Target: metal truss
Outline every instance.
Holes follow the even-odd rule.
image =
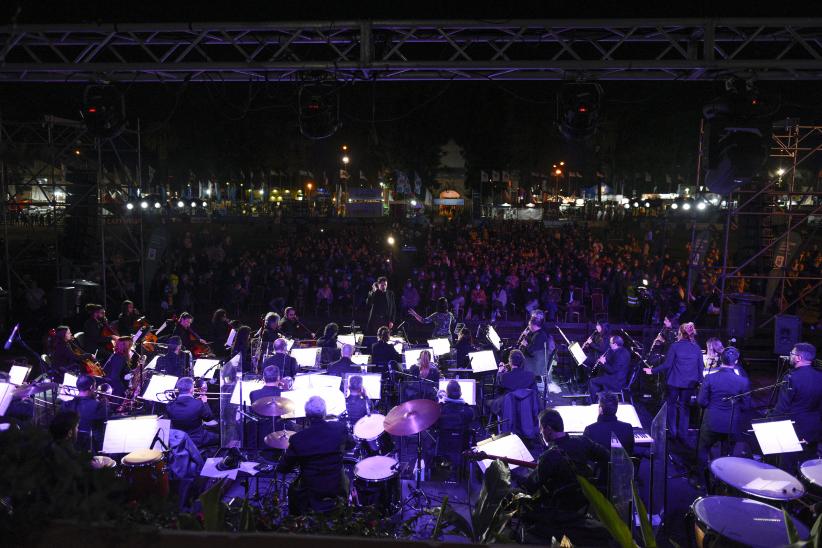
[[[721,300],[725,300],[726,281],[737,279],[764,279],[776,283],[779,296],[773,313],[765,307],[765,320],[759,323],[759,328],[765,327],[779,314],[796,305],[800,305],[822,286],[822,278],[802,275],[791,276],[789,261],[795,252],[793,246],[789,244],[793,232],[812,217],[822,215],[820,180],[808,182],[801,189],[797,176],[797,168],[822,150],[822,126],[801,125],[797,120],[787,120],[774,126],[769,156],[780,161],[780,171],[777,177],[756,186],[739,189],[731,194],[725,221],[725,239],[721,288]],[[774,224],[762,230],[765,236],[758,251],[734,267],[728,266],[728,239],[732,218],[743,215],[759,215]],[[764,258],[771,264],[777,265],[767,274],[763,275],[749,269],[759,258]],[[798,287],[799,296],[788,302],[785,292],[788,285],[806,284]],[[764,202],[765,207],[756,207],[757,202]]]
[[[463,21],[384,21],[132,24],[64,24],[8,26],[0,28],[0,82],[85,82],[107,80],[136,82],[229,81],[301,81],[307,79],[406,81],[439,80],[710,80],[734,76],[764,80],[822,80],[822,18],[735,18],[725,19],[522,20],[499,22]]]
[[[105,198],[112,192],[126,196],[130,194],[132,184],[140,185],[140,161],[139,129],[125,131],[113,139],[96,139],[88,133],[83,122],[46,115],[38,122],[0,121],[0,189],[2,212],[5,287],[11,291],[18,285],[25,287],[24,275],[53,270],[55,281],[71,276],[71,269],[60,257],[61,238],[65,235],[64,217],[74,207],[57,201],[57,190],[66,190],[65,167],[71,165],[97,171],[96,183],[83,191],[97,194],[98,216],[100,223],[100,272],[105,274],[102,278],[103,302],[110,295],[119,297],[126,293],[122,282],[106,257],[106,238],[125,251],[128,258],[122,261],[143,272],[143,254],[142,217],[136,227],[123,222],[112,228],[106,228],[107,219],[116,217],[107,214],[118,210]],[[38,227],[30,224],[10,225],[10,211],[20,211],[30,214],[36,210],[49,210],[52,221],[48,227]],[[136,152],[136,181],[131,179],[127,165]],[[29,199],[33,188],[38,188],[43,199],[38,200]],[[53,251],[46,254],[36,247],[38,243],[50,246]],[[35,239],[32,232],[50,233]],[[12,185],[17,196],[10,194]],[[103,170],[105,164],[113,171]],[[13,306],[13,299],[9,299],[9,307]],[[77,195],[79,202],[85,197]]]

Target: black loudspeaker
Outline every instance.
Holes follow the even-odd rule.
[[[774,353],[778,355],[788,355],[796,343],[800,341],[801,333],[801,320],[798,316],[790,315],[778,315],[775,317],[774,330]]]
[[[727,328],[728,338],[744,339],[754,336],[755,325],[754,308],[752,304],[746,303],[734,303],[727,306]]]

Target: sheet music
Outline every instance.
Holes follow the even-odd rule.
[[[0,416],[4,416],[13,398],[14,386],[10,383],[0,383]]]
[[[150,369],[155,370],[156,368],[157,362],[160,356],[161,355],[156,355],[145,367],[145,369]]]
[[[777,454],[802,451],[803,449],[795,430],[792,421],[788,420],[779,420],[767,422],[752,423],[752,427],[755,435],[764,455]]]
[[[208,377],[212,377],[217,370],[217,366],[221,360],[217,359],[196,359],[193,366],[193,373],[194,377],[203,377],[208,373]]]
[[[427,342],[429,346],[433,351],[433,356],[439,356],[444,355],[450,353],[451,349],[450,340],[447,338],[438,338],[434,339],[428,339]]]
[[[366,365],[370,363],[370,355],[364,354],[356,354],[351,357],[352,364],[361,365]]]
[[[152,441],[159,430],[159,437],[167,446],[170,428],[170,419],[161,419],[156,415],[147,415],[116,420],[107,421],[103,443],[102,452],[110,454],[128,453],[142,449],[149,449]]]
[[[357,342],[355,334],[348,334],[344,335],[338,335],[337,342],[338,348],[342,348],[342,346],[346,344],[355,347]]]
[[[295,404],[295,409],[293,413],[283,416],[283,418],[300,418],[305,417],[305,404],[309,398],[316,395],[322,398],[326,404],[326,413],[329,415],[339,415],[346,411],[345,397],[338,387],[333,388],[314,388],[286,391],[281,392],[281,397],[291,400]]]
[[[433,358],[433,352],[432,348],[418,348],[416,349],[408,349],[403,352],[404,363],[404,367],[407,369],[416,364],[417,364],[420,354],[425,351],[428,351]]]
[[[64,376],[63,382],[63,386],[75,387],[76,389],[76,383],[78,378],[79,377],[70,373],[65,373]]]
[[[439,384],[439,390],[447,390],[448,383],[452,380],[456,380],[460,386],[462,394],[462,399],[470,406],[476,405],[476,379],[440,379]]]
[[[585,361],[587,357],[585,353],[577,342],[572,342],[568,347],[569,351],[578,365],[582,365]]]
[[[363,382],[363,386],[369,399],[380,399],[382,376],[380,373],[365,373],[363,374],[347,374],[345,377],[345,395],[349,394],[348,385],[352,376],[357,375],[361,377]]]
[[[232,480],[236,480],[238,473],[243,472],[253,476],[257,474],[259,470],[256,470],[257,462],[247,461],[241,462],[237,468],[222,471],[217,469],[217,464],[222,460],[219,456],[206,459],[203,467],[200,472],[200,476],[212,478],[227,478]]]
[[[489,325],[487,327],[486,335],[489,341],[495,348],[498,352],[501,348],[501,339],[496,331],[493,326]]]
[[[32,368],[28,366],[12,365],[9,371],[10,383],[17,385],[22,385],[26,379]]]
[[[490,441],[481,442],[475,449],[487,453],[488,455],[505,457],[528,462],[534,462],[534,458],[522,441],[516,434],[509,434],[498,439]],[[484,474],[492,462],[489,458],[477,463]],[[516,469],[519,465],[509,464],[510,469]]]
[[[580,433],[584,431],[585,427],[596,422],[599,414],[599,406],[595,404],[593,405],[569,405],[557,406],[553,408],[560,413],[563,420],[565,432],[574,433]],[[642,425],[634,407],[629,404],[619,404],[617,412],[617,418],[621,421],[629,423],[635,428],[642,428]]]
[[[321,348],[317,347],[312,347],[308,348],[294,348],[290,351],[290,355],[294,357],[300,367],[316,367],[319,359]]]
[[[235,405],[240,405],[240,399],[241,385],[242,387],[242,403],[245,405],[250,406],[252,402],[250,400],[250,393],[255,390],[262,388],[265,384],[264,380],[260,379],[255,379],[251,380],[246,380],[235,383],[233,392],[229,403]]]
[[[164,374],[153,374],[150,379],[149,383],[142,396],[140,396],[142,399],[159,403],[168,403],[167,399],[164,395],[165,392],[175,388],[178,377]]]
[[[498,366],[493,351],[489,350],[468,353],[468,356],[472,371],[475,373],[497,370]]]

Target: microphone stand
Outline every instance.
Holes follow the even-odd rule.
[[[784,380],[774,384],[754,389],[735,395],[727,396],[720,401],[731,403],[731,414],[729,420],[729,432],[733,432],[733,423],[736,400],[747,397],[753,394],[763,391],[774,389],[788,383]]]
[[[408,506],[412,509],[418,511],[423,508],[423,502],[425,507],[430,507],[430,500],[426,493],[421,489],[423,456],[422,439],[422,431],[417,433],[417,453],[415,465],[415,485],[402,505],[402,507]],[[422,397],[422,386],[424,382],[436,385],[434,381],[420,376],[416,377],[408,373],[397,371],[402,376],[415,378],[418,385],[418,396]],[[411,505],[412,501],[415,504]]]
[[[12,344],[16,341],[27,351],[35,357],[36,361],[40,367],[42,372],[48,372],[49,368],[48,364],[43,360],[40,354],[35,351],[27,344],[23,338],[20,330],[18,329],[16,334],[10,341]]]

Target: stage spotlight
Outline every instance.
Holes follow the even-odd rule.
[[[185,202],[181,201],[182,200],[178,201],[176,205],[177,205],[178,208],[183,208],[185,204],[183,203]]]
[[[707,205],[705,202],[701,201],[696,206],[698,210],[702,211],[706,209]]]
[[[147,201],[143,200],[145,201],[141,201],[140,206],[143,209],[147,209],[149,205]]]
[[[591,138],[596,132],[603,92],[600,85],[593,83],[570,83],[563,86],[558,95],[557,108],[557,121],[560,133],[566,139],[570,141],[585,141]]]
[[[327,138],[337,132],[341,125],[339,114],[339,84],[335,81],[307,83],[298,91],[298,123],[300,131],[307,138],[317,140]]]
[[[388,244],[392,246],[395,244],[395,238],[392,236],[388,236],[386,241],[387,241]]]
[[[646,201],[644,204],[644,205],[646,208],[650,207],[650,203]]]
[[[639,207],[639,203],[637,202],[633,202],[633,206],[634,208],[638,208]]]
[[[687,211],[691,209],[691,205],[689,202],[685,202],[682,206],[683,210]]]
[[[674,210],[677,210],[679,207],[678,203],[675,202],[671,204],[670,208]]]
[[[207,202],[205,201],[202,202],[202,207],[205,207],[203,208],[207,207]]]
[[[159,202],[155,202],[154,204],[154,208],[156,209],[160,209],[161,208],[161,204]]]
[[[197,205],[196,202],[192,201],[190,205],[191,205],[192,208],[196,208]]]
[[[127,210],[133,210],[134,208],[134,204],[129,202],[126,205]]]

